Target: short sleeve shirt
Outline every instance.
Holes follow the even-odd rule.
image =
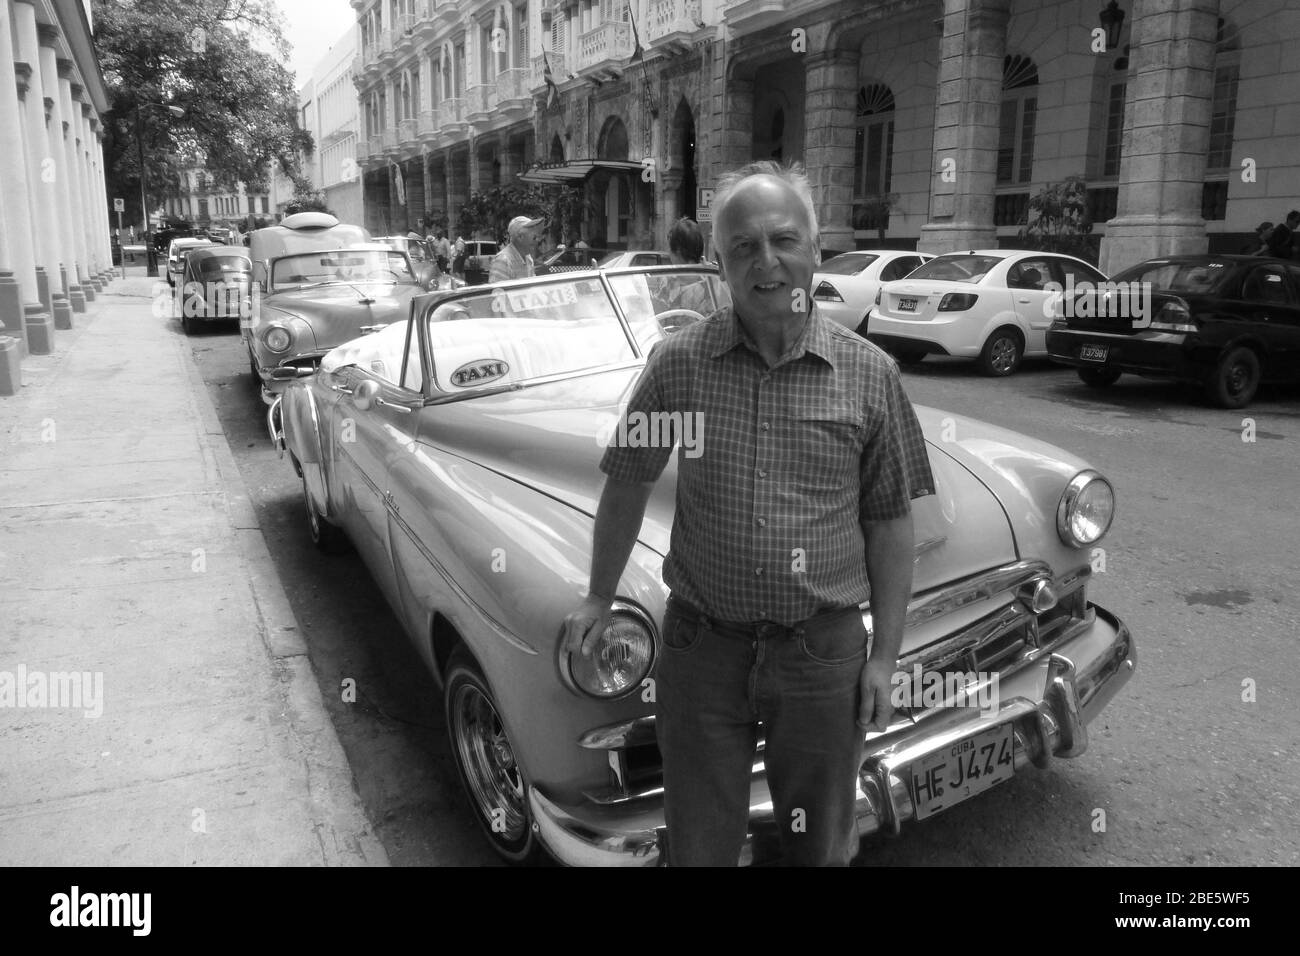
[[[826,610],[860,604],[869,597],[865,555],[866,525],[908,515],[912,499],[935,491],[925,441],[894,362],[877,347],[820,315],[814,307],[797,342],[769,368],[730,307],[667,338],[653,349],[600,465],[603,472],[618,481],[657,481],[677,445],[676,511],[662,577],[673,592],[715,618],[727,621],[770,621],[791,625]]]
[[[531,277],[535,274],[532,256],[522,256],[513,244],[508,244],[504,249],[493,257],[490,267],[489,276],[489,282],[505,281],[511,279]]]

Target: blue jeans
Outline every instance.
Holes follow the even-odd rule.
[[[866,659],[866,633],[857,608],[788,627],[747,628],[710,620],[672,598],[663,624],[663,654],[656,667],[656,724],[664,771],[668,856],[669,865],[735,866],[747,834],[750,804],[750,781],[760,721],[765,733],[765,768],[786,865],[847,865],[855,854],[858,838],[854,808],[864,736],[856,721],[860,697],[859,678]]]

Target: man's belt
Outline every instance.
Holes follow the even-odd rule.
[[[820,612],[791,626],[768,620],[749,622],[738,622],[724,621],[710,616],[683,599],[670,594],[667,606],[676,614],[685,620],[703,625],[718,635],[747,641],[796,638],[810,628],[816,628],[836,621],[850,614],[861,614],[860,609],[856,606],[832,609]]]

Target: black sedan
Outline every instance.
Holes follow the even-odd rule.
[[[1097,289],[1064,290],[1065,316],[1056,320],[1045,335],[1050,358],[1077,368],[1081,380],[1095,388],[1111,386],[1124,372],[1202,384],[1210,401],[1228,409],[1248,406],[1261,383],[1300,381],[1300,264],[1278,259],[1238,255],[1190,255],[1151,259],[1127,270]]]

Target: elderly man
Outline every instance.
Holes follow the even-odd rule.
[[[533,219],[523,216],[516,216],[509,224],[507,232],[509,241],[505,248],[495,255],[492,260],[489,273],[489,282],[495,282],[535,276],[533,255],[537,246],[540,226],[544,223],[544,219]]]
[[[656,669],[656,733],[663,758],[668,862],[673,865],[735,865],[747,834],[751,771],[760,725],[764,728],[766,773],[787,864],[845,865],[856,850],[855,786],[865,731],[883,731],[891,721],[890,680],[897,666],[914,559],[910,499],[934,492],[926,447],[895,365],[882,351],[817,313],[811,295],[813,273],[820,260],[818,231],[809,184],[801,169],[761,161],[722,178],[714,189],[714,242],[734,305],[665,339],[652,352],[624,414],[692,413],[703,429],[703,454],[679,455],[676,512],[662,578],[672,591],[662,629],[663,652]],[[610,446],[601,463],[606,479],[596,519],[589,595],[565,620],[565,646],[586,654],[605,626],[653,484],[666,466],[672,448]],[[869,642],[858,608],[870,596],[874,635]]]

